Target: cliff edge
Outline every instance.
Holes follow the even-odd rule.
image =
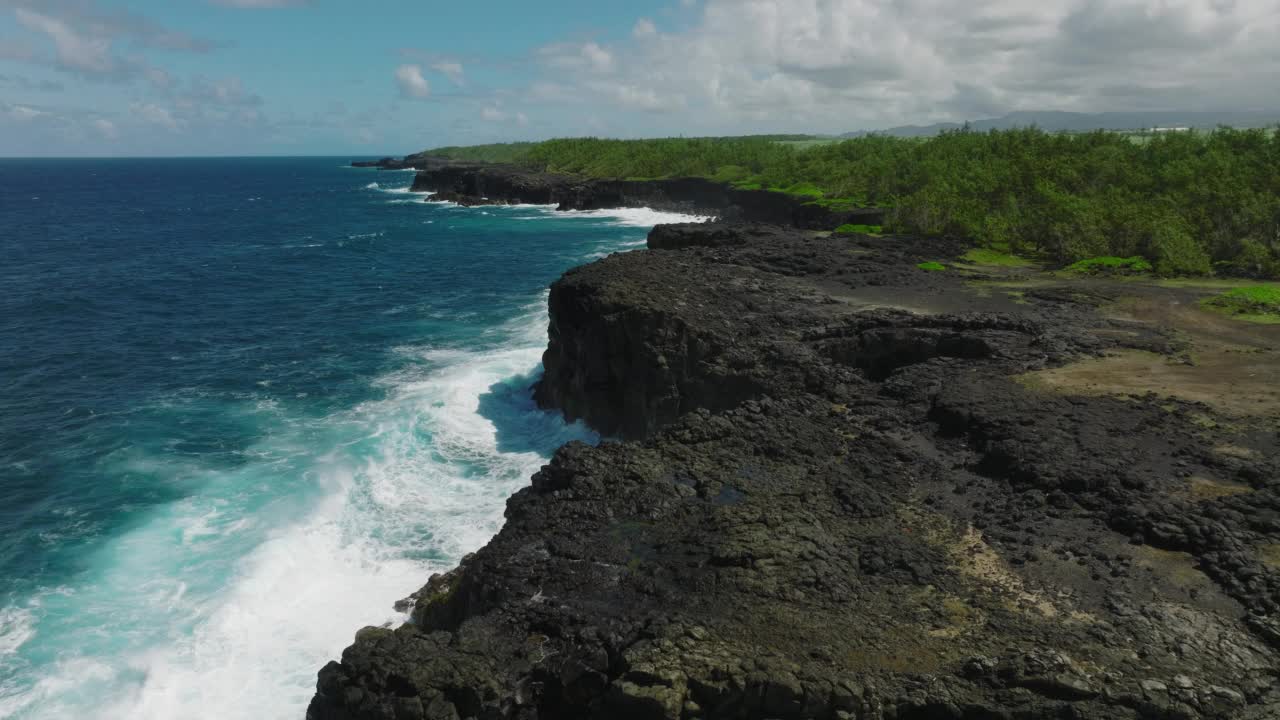
[[[451,573],[437,576],[411,598],[413,622],[395,630],[366,627],[342,658],[321,670],[310,720],[502,718],[894,718],[1275,718],[1280,711],[1280,487],[1275,415],[1153,393],[1102,393],[1047,381],[1070,369],[1132,356],[1188,364],[1199,335],[1109,311],[1123,295],[1164,308],[1183,303],[1182,289],[1035,279],[979,267],[930,273],[917,265],[957,254],[946,242],[858,235],[829,237],[782,227],[692,225],[655,228],[648,251],[615,255],[569,272],[552,287],[550,337],[537,399],[624,441],[567,445],[508,504],[503,531]],[[1271,357],[1280,335],[1259,329],[1253,351]]]

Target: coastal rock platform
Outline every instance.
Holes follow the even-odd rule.
[[[1100,719],[1280,718],[1280,423],[1267,389],[1276,375],[1280,327],[1248,328],[1194,315],[1194,290],[1151,283],[1065,280],[1039,271],[971,266],[953,259],[963,250],[946,240],[814,233],[793,227],[707,224],[657,227],[648,250],[619,254],[570,271],[551,288],[551,331],[537,402],[586,423],[616,440],[566,446],[508,503],[505,528],[487,545],[407,599],[413,621],[397,629],[365,628],[342,658],[322,669],[309,719],[615,718]],[[1220,356],[1250,372],[1198,373],[1204,358]],[[945,261],[941,273],[917,267],[925,261]]]

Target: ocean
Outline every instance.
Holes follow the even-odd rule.
[[[338,656],[360,627],[405,621],[391,605],[484,544],[500,527],[505,503],[564,441],[597,439],[590,431],[535,408],[530,393],[546,341],[546,289],[565,269],[642,243],[651,224],[684,218],[643,210],[567,213],[540,206],[460,208],[407,192],[413,173],[352,169],[340,158],[298,159],[0,160],[0,718],[302,718],[321,666]]]

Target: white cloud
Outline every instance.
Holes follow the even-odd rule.
[[[537,102],[566,102],[577,99],[577,95],[574,89],[566,85],[556,82],[539,81],[532,84],[527,91],[528,98]]]
[[[154,103],[135,103],[131,105],[131,110],[135,117],[143,121],[175,132],[181,129],[183,123],[175,117],[171,111]]]
[[[414,64],[405,64],[398,67],[395,72],[395,77],[400,89],[401,95],[408,98],[421,99],[427,98],[430,94],[430,84],[423,76],[421,66]]]
[[[6,115],[12,119],[19,122],[29,122],[41,117],[49,116],[49,112],[22,105],[11,105],[6,108]]]
[[[245,106],[252,107],[261,105],[263,101],[261,97],[246,90],[240,78],[234,76],[216,80],[209,80],[198,76],[192,83],[192,88],[187,97],[194,102],[231,107],[236,106]]]
[[[617,85],[612,87],[612,91],[617,103],[626,108],[654,112],[672,111],[683,107],[684,101],[682,97],[663,95],[653,88],[641,88],[625,85]]]
[[[104,139],[111,140],[116,140],[119,136],[118,130],[113,122],[106,119],[100,118],[92,121],[91,125]]]
[[[95,38],[82,36],[62,20],[21,7],[15,10],[16,18],[20,24],[29,29],[46,34],[54,44],[57,60],[65,69],[93,74],[106,74],[115,72],[117,65],[110,52],[110,41],[101,37]]]
[[[608,47],[589,41],[548,45],[537,53],[548,72],[533,81],[526,96],[532,102],[575,102],[604,110],[669,112],[673,128],[682,120],[691,128],[837,131],[914,122],[982,117],[1018,110],[1280,110],[1280,95],[1258,92],[1280,75],[1280,54],[1274,51],[1274,37],[1280,37],[1280,4],[1272,0],[1063,0],[1034,4],[1016,0],[711,0],[683,3],[694,16],[689,28],[660,34],[647,18],[635,22],[631,41]],[[620,117],[642,132],[646,122]]]
[[[494,122],[499,122],[506,119],[506,114],[498,108],[493,106],[486,106],[481,111],[481,118],[487,121]]]
[[[139,51],[145,49],[205,53],[217,47],[213,42],[161,26],[145,17],[125,10],[99,7],[97,0],[0,0],[0,6],[13,8],[15,21],[31,33],[14,43],[0,43],[0,57],[51,67],[87,78],[112,81],[130,80],[141,76],[148,77],[155,69]],[[122,53],[115,50],[118,43],[127,43],[130,51]],[[52,53],[48,52],[42,39],[52,46]]]
[[[176,86],[177,82],[175,78],[168,72],[158,68],[148,68],[144,73],[147,80],[155,89],[162,91],[170,91]]]
[[[650,20],[646,18],[639,18],[636,22],[633,28],[633,36],[639,39],[651,37],[657,33],[656,25]]]
[[[465,84],[465,78],[464,69],[461,63],[454,61],[439,61],[434,63],[430,66],[432,70],[444,75],[448,78],[456,85],[461,86]]]
[[[607,72],[612,70],[614,61],[612,53],[594,42],[589,42],[582,46],[582,55],[590,64],[592,68],[598,72]]]
[[[549,65],[556,68],[573,71],[587,71],[599,74],[608,73],[614,69],[614,56],[610,50],[593,41],[585,43],[560,43],[547,46],[539,50],[540,57]]]

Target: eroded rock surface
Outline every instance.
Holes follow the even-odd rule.
[[[616,255],[567,273],[551,290],[552,328],[538,400],[626,441],[567,446],[508,503],[506,526],[488,545],[411,597],[414,622],[395,630],[365,628],[342,658],[321,671],[311,720],[489,718],[1280,718],[1280,497],[1274,420],[1223,417],[1207,406],[1164,396],[1062,395],[1020,381],[1026,374],[1119,350],[1186,356],[1186,339],[1162,326],[1106,318],[1096,310],[1109,291],[1042,288],[1015,296],[974,290],[975,275],[923,272],[914,265],[954,253],[946,244],[903,238],[819,238],[793,229],[697,226],[657,227],[649,251]]]

